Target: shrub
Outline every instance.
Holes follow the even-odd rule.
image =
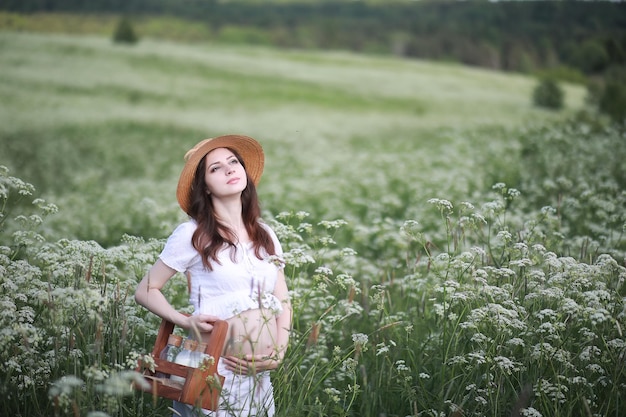
[[[115,29],[113,36],[113,41],[116,43],[135,44],[138,40],[138,38],[129,19],[126,17],[122,17],[119,21]]]
[[[605,81],[604,85],[600,90],[598,101],[598,107],[601,112],[609,116],[615,122],[620,123],[626,121],[626,67],[622,66],[616,66],[608,70],[604,77]]]
[[[616,82],[609,81],[605,86],[599,102],[599,109],[604,113],[611,117],[611,119],[617,122],[620,122],[626,119],[626,85]]]
[[[551,109],[558,110],[562,108],[564,103],[564,92],[556,81],[551,78],[545,78],[540,80],[533,91],[533,102],[535,106]]]

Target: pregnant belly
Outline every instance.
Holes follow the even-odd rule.
[[[250,354],[257,355],[268,355],[275,351],[277,328],[276,320],[273,312],[265,309],[255,309],[245,311],[226,320],[230,324],[222,356],[241,356]]]

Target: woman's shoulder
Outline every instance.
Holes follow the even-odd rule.
[[[197,223],[193,220],[188,220],[188,221],[178,224],[170,236],[170,239],[175,238],[187,238],[191,239],[191,237],[197,229]]]
[[[192,236],[197,227],[196,223],[192,221],[188,221],[178,225],[170,235],[161,253],[160,258],[165,264],[177,271],[182,272],[188,269],[193,263],[198,255],[192,243]]]
[[[180,223],[179,223],[176,229],[187,230],[193,230],[197,229],[198,226],[195,220],[191,219],[188,220],[184,222]]]

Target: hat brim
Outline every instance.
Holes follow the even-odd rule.
[[[183,211],[189,214],[191,203],[190,199],[193,180],[198,166],[203,158],[211,151],[218,148],[229,148],[235,151],[242,158],[246,171],[247,175],[251,178],[255,185],[258,185],[264,168],[264,153],[260,144],[254,139],[250,137],[241,135],[225,135],[207,139],[200,142],[187,152],[185,156],[185,164],[181,173],[178,184],[176,193],[178,202]]]

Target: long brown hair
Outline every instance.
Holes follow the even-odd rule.
[[[218,253],[226,247],[231,247],[231,257],[233,261],[237,249],[235,232],[217,219],[212,199],[206,191],[205,177],[206,165],[206,154],[199,163],[192,183],[191,196],[191,203],[189,215],[195,220],[198,226],[192,237],[192,244],[202,257],[203,263],[207,269],[212,270],[211,261],[219,264]],[[273,241],[268,231],[259,224],[260,212],[260,204],[254,183],[247,174],[247,185],[241,194],[243,223],[253,244],[255,256],[262,260],[264,251],[269,255],[276,255],[276,249]],[[233,153],[245,169],[245,163],[237,152],[227,147]]]

